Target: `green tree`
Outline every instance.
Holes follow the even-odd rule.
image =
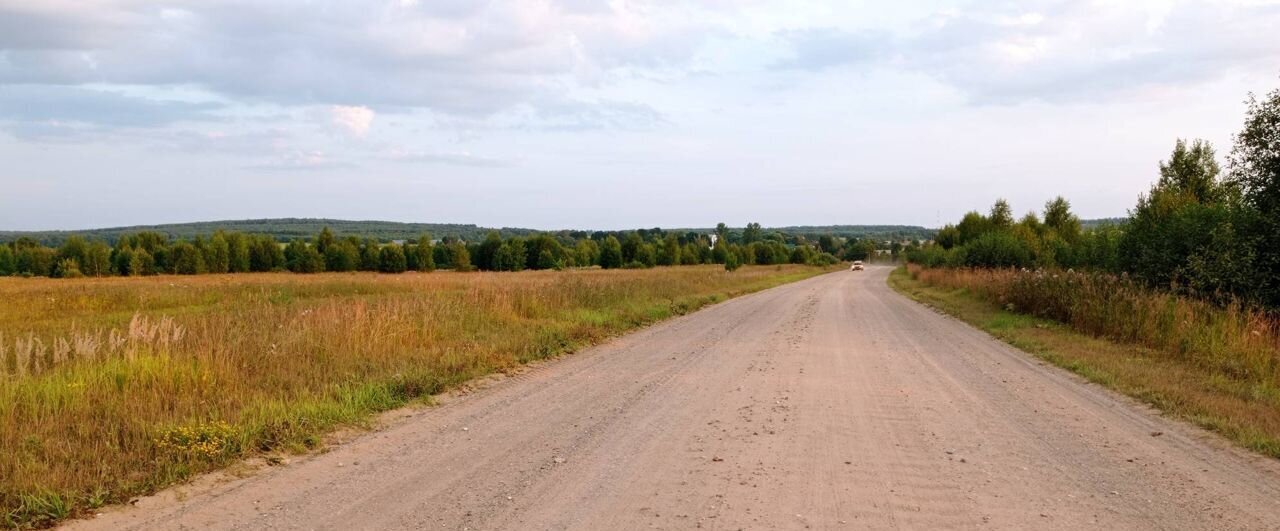
[[[455,271],[465,272],[475,270],[470,260],[470,254],[466,247],[463,243],[456,241],[447,245],[451,259],[452,266]]]
[[[235,273],[247,272],[251,270],[250,249],[250,245],[249,238],[244,234],[236,232],[232,232],[225,235],[228,245],[228,271]]]
[[[151,254],[144,249],[140,248],[132,250],[128,268],[130,276],[154,275],[158,273],[154,259]]]
[[[37,276],[53,276],[57,258],[57,252],[49,248],[38,245],[29,245],[15,246],[15,269],[18,274]]]
[[[380,251],[381,245],[377,241],[370,238],[366,238],[361,242],[360,251],[360,264],[358,269],[362,271],[376,271],[380,270],[380,262],[381,258]]]
[[[9,245],[0,243],[0,276],[8,276],[14,274],[16,271],[16,262],[13,250]]]
[[[938,231],[934,241],[946,251],[960,244],[960,234],[958,229],[954,225],[948,224]]]
[[[758,223],[752,222],[747,224],[742,234],[742,244],[747,245],[759,241],[763,239],[763,232],[760,224]]]
[[[1044,211],[1044,224],[1047,228],[1051,229],[1060,237],[1068,243],[1074,243],[1079,240],[1081,232],[1081,225],[1079,220],[1070,210],[1070,203],[1061,195],[1046,203]]]
[[[329,271],[342,272],[356,271],[360,265],[360,250],[352,241],[342,240],[330,244],[326,249],[324,257],[325,259],[325,269]]]
[[[1207,287],[1206,277],[1195,280],[1198,275],[1191,267],[1192,261],[1200,263],[1198,270],[1208,274],[1210,258],[1192,258],[1207,252],[1212,239],[1224,240],[1219,227],[1231,223],[1233,216],[1232,206],[1221,201],[1231,196],[1218,179],[1218,166],[1212,159],[1212,148],[1198,140],[1189,151],[1184,141],[1178,140],[1169,161],[1160,163],[1160,177],[1148,194],[1140,197],[1119,244],[1119,259],[1121,268],[1148,284],[1163,287],[1189,287],[1193,284]],[[1218,284],[1212,290],[1236,291],[1240,287]],[[1235,276],[1219,270],[1216,274],[1223,281]]]
[[[283,251],[277,242],[270,236],[253,236],[249,246],[249,259],[250,271],[259,272],[272,271],[284,267],[285,263]]]
[[[413,248],[413,270],[421,272],[427,272],[434,271],[436,267],[431,237],[429,234],[424,233],[419,236],[416,244]]]
[[[694,242],[685,243],[680,255],[680,261],[681,265],[696,265],[702,263],[702,250],[700,243]]]
[[[642,243],[637,249],[634,257],[633,258],[633,263],[638,264],[643,267],[648,268],[654,267],[656,264],[656,251],[654,245],[649,243]]]
[[[563,248],[556,239],[546,234],[540,234],[532,237],[526,243],[526,267],[530,269],[545,269],[557,267],[562,263],[564,253]],[[548,260],[543,259],[544,254],[550,256]]]
[[[380,254],[379,271],[386,273],[401,273],[407,271],[407,260],[404,249],[401,245],[395,243],[391,243],[381,247]]]
[[[501,242],[491,255],[489,269],[496,271],[515,271],[519,260],[509,244],[506,242]]]
[[[284,248],[285,268],[294,273],[316,273],[324,270],[324,259],[314,246],[308,245],[303,239],[294,239]]]
[[[1005,199],[1001,198],[994,203],[988,217],[991,226],[997,229],[1006,229],[1011,227],[1014,223],[1012,211],[1008,203]]]
[[[525,239],[518,237],[512,237],[506,242],[510,250],[511,256],[510,261],[507,262],[503,270],[510,271],[521,271],[525,269],[527,264],[528,246]]]
[[[180,241],[172,246],[171,269],[169,272],[178,274],[189,275],[200,274],[206,272],[206,265],[204,262],[203,255],[193,243],[185,241]]]
[[[728,241],[724,238],[717,238],[717,239],[712,249],[712,253],[711,257],[712,263],[725,264],[728,257]]]
[[[1166,192],[1181,195],[1189,195],[1194,201],[1204,204],[1216,203],[1223,199],[1224,189],[1218,179],[1220,171],[1212,146],[1208,142],[1198,139],[1193,141],[1189,149],[1185,140],[1178,139],[1170,159],[1159,164],[1160,179],[1156,187]]]
[[[1232,185],[1240,191],[1242,203],[1238,220],[1240,235],[1238,244],[1251,248],[1251,285],[1248,296],[1272,307],[1280,307],[1280,259],[1280,88],[1260,98],[1252,94],[1248,97],[1245,123],[1241,132],[1237,134],[1229,162]]]
[[[64,260],[74,260],[78,271],[78,265],[84,262],[86,254],[88,250],[88,242],[82,237],[78,235],[72,235],[65,240],[58,250],[57,257],[60,263]]]
[[[207,251],[205,256],[209,273],[225,273],[230,271],[231,256],[229,243],[223,233],[220,231],[214,234],[210,239],[207,245]]]
[[[619,268],[624,264],[621,244],[616,237],[611,235],[606,237],[601,246],[600,264],[602,268],[607,269]]]
[[[722,223],[718,223],[715,229],[715,233],[717,240],[724,241],[727,245],[729,234],[729,228],[725,223],[721,222]]]
[[[111,274],[111,249],[104,242],[98,241],[94,241],[86,247],[83,260],[80,264],[80,268],[83,273],[89,276],[107,276]]]
[[[834,237],[833,236],[824,234],[819,237],[818,245],[822,252],[828,253],[834,255],[839,251],[839,247]]]
[[[575,245],[575,262],[578,266],[585,267],[599,264],[601,251],[599,245],[594,240],[586,239],[578,241]]]
[[[329,247],[335,245],[337,242],[337,238],[327,225],[325,226],[316,237],[314,245],[317,252],[322,255],[326,254]]]
[[[965,214],[961,221],[956,227],[958,235],[956,243],[962,245],[976,239],[983,234],[992,230],[992,225],[989,219],[974,210]]]
[[[500,235],[497,231],[490,231],[486,236],[484,241],[480,244],[475,257],[475,265],[482,270],[501,270],[496,263],[496,254],[498,250],[504,243]]]
[[[681,260],[681,254],[682,250],[677,237],[673,234],[669,234],[662,240],[661,244],[657,249],[657,259],[656,264],[664,266],[679,265]]]
[[[75,258],[62,258],[56,262],[53,276],[60,278],[80,278],[84,276]]]
[[[562,266],[562,262],[558,260],[553,252],[548,248],[543,248],[539,253],[536,269],[560,269]]]
[[[724,264],[725,270],[731,272],[740,268],[743,263],[736,252],[730,252],[726,249]]]

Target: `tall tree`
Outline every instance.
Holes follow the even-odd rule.
[[[1254,95],[1249,96],[1244,127],[1236,137],[1229,163],[1232,183],[1240,190],[1246,211],[1240,220],[1245,227],[1245,237],[1252,240],[1250,247],[1255,249],[1254,277],[1256,298],[1273,307],[1280,307],[1280,260],[1280,89],[1275,89],[1260,99]]]
[[[763,232],[760,223],[750,222],[746,226],[742,234],[742,244],[747,245],[759,241],[763,239]]]
[[[993,227],[999,229],[1006,229],[1011,227],[1014,222],[1012,211],[1010,206],[1006,200],[1002,198],[993,203],[988,219]]]
[[[1223,191],[1218,180],[1220,168],[1215,159],[1214,150],[1208,142],[1196,138],[1189,148],[1185,140],[1178,139],[1170,159],[1159,164],[1160,178],[1157,187],[1168,193],[1185,194],[1190,195],[1195,201],[1206,204],[1219,202]]]
[[[1079,220],[1070,210],[1070,203],[1061,195],[1046,203],[1044,213],[1044,225],[1055,231],[1058,236],[1070,243],[1078,242],[1081,231],[1081,225]]]

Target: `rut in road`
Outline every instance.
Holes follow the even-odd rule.
[[[71,527],[157,529],[554,529],[969,528],[1280,529],[1280,468],[1275,461],[1241,451],[1198,429],[1162,418],[1143,407],[1042,363],[970,327],[911,302],[886,287],[887,267],[870,267],[867,271],[834,273],[738,298],[612,341],[409,418],[325,453],[186,497],[160,496]]]

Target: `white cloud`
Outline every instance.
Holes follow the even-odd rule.
[[[364,137],[368,132],[375,117],[375,112],[370,108],[363,106],[354,106],[334,105],[329,108],[332,122],[346,130],[351,134],[358,137]]]

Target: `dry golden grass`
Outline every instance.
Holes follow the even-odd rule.
[[[123,501],[260,451],[304,451],[337,426],[359,424],[372,413],[398,407],[477,376],[576,349],[641,325],[733,296],[812,276],[823,270],[804,266],[750,267],[728,274],[718,265],[645,270],[494,273],[251,275],[63,280],[0,278],[0,526],[41,526],[103,504]]]
[[[912,265],[909,270],[913,277],[928,285],[964,290],[1013,311],[1058,321],[1086,334],[1147,346],[1175,359],[1197,365],[1208,371],[1250,381],[1257,381],[1280,390],[1280,322],[1262,312],[1235,304],[1220,306],[1206,301],[1150,290],[1122,277],[1105,274],[1066,272],[1032,272],[1011,270],[928,268]]]
[[[901,268],[890,277],[890,285],[914,298],[937,307],[1013,345],[1096,382],[1146,402],[1171,415],[1213,430],[1248,448],[1273,457],[1280,457],[1280,387],[1276,383],[1273,361],[1280,352],[1280,343],[1276,343],[1274,324],[1265,321],[1265,316],[1237,308],[1219,308],[1194,301],[1170,300],[1167,295],[1152,293],[1116,294],[1117,299],[1134,298],[1149,309],[1122,314],[1113,308],[1113,319],[1136,321],[1159,319],[1156,323],[1113,323],[1117,332],[1109,334],[1090,327],[1037,317],[1031,307],[1010,306],[1010,300],[1026,298],[1011,295],[1012,272],[919,269],[913,266],[910,274]],[[1133,329],[1146,330],[1163,337],[1138,338],[1129,335]],[[1089,298],[1091,293],[1084,289],[1072,297]],[[1255,359],[1227,360],[1232,355]],[[1169,313],[1179,317],[1171,323]]]

